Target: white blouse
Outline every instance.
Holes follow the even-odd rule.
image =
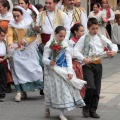
[[[73,40],[69,40],[68,45],[69,43],[69,48],[72,55],[73,58],[74,53],[73,55],[74,49],[74,47],[76,44]]]
[[[98,21],[102,19],[103,15],[102,11],[98,11],[100,12],[96,15],[94,15],[94,11],[91,11],[89,14],[88,18],[92,18],[93,17],[97,19]]]
[[[111,17],[107,20],[112,21],[115,19],[115,15],[112,9],[110,9],[110,15]],[[103,14],[103,17],[106,18],[107,18],[106,14],[107,16],[107,12],[106,9],[104,9],[102,10]]]
[[[2,41],[0,41],[0,56],[5,56],[6,54],[6,46],[4,42]]]
[[[71,54],[69,48],[66,48],[66,54],[65,52],[66,57],[66,61],[68,66],[67,69],[68,74],[72,74],[73,73],[72,64],[72,59]],[[50,66],[50,61],[52,60],[48,59],[49,58],[51,53],[51,49],[50,48],[45,46],[43,56],[43,63],[46,65]],[[46,43],[46,45],[47,45],[47,44]],[[66,47],[67,47],[67,46],[66,45]]]
[[[55,12],[53,11],[54,12],[49,12],[48,10],[47,14],[48,12],[48,17],[46,16],[42,27],[43,31],[43,33],[48,34],[49,34],[53,35],[54,33],[55,28],[54,25],[54,18]],[[63,12],[64,18],[63,17],[64,22],[63,20],[64,26],[66,29],[67,34],[66,35],[66,39],[69,39],[70,31],[70,22],[68,17],[66,13]],[[40,19],[38,15],[36,22],[37,22],[37,25],[41,24],[40,23]],[[50,23],[51,20],[51,25]],[[48,20],[50,19],[50,21]],[[48,18],[49,16],[49,19]]]
[[[101,41],[99,36],[97,35],[92,36],[94,35],[90,35],[91,45],[93,49],[93,54],[95,55],[99,55],[104,51],[103,44]],[[83,61],[84,57],[85,58],[82,54],[83,53],[81,53],[84,47],[84,44],[85,36],[86,35],[82,36],[75,46],[74,49],[74,56],[81,61]],[[117,52],[118,50],[118,48],[116,44],[114,44],[108,39],[103,35],[101,35],[101,38],[104,43],[108,43],[111,47],[113,51]]]

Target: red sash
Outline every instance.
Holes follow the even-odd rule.
[[[108,8],[110,7],[106,8],[107,13],[106,17],[107,15],[107,18],[108,20],[111,16],[110,12],[110,8]],[[101,12],[103,9],[104,8],[100,8]]]
[[[46,44],[50,39],[51,34],[47,34],[43,33],[41,34],[42,42],[42,43]]]
[[[5,65],[6,70],[8,70],[8,65],[7,60],[5,60],[1,63]],[[0,58],[4,58],[4,56],[0,56]]]
[[[9,83],[13,82],[12,77],[11,71],[8,69],[8,65],[7,60],[5,60],[0,64],[4,64],[5,68],[7,72],[7,83]],[[4,58],[4,56],[0,56],[0,58]]]

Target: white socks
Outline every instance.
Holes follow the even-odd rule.
[[[64,109],[60,109],[60,119],[63,120],[67,120],[67,119],[64,115]]]

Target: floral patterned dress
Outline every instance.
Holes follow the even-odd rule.
[[[77,106],[81,107],[85,106],[85,104],[80,94],[79,89],[77,89],[68,82],[62,77],[51,67],[50,66],[50,62],[49,58],[51,54],[51,50],[49,46],[49,45],[46,44],[45,49],[44,47],[43,61],[45,65],[44,70],[44,87],[45,99],[45,103],[47,107],[51,107],[57,109],[64,109],[69,111],[77,107]],[[60,67],[68,72],[68,74],[73,73],[72,64],[72,59],[69,51],[68,48],[66,48],[65,55],[63,58],[65,60],[61,60],[63,61],[63,65],[61,66]],[[66,65],[65,63],[66,60]]]

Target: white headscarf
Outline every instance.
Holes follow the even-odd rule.
[[[13,20],[12,9],[13,11],[13,2],[10,0],[6,0],[9,2],[10,8],[8,12],[4,15],[0,14],[0,20],[5,20],[9,21]]]
[[[13,8],[13,4],[12,0],[6,0],[8,1],[10,6],[10,10],[8,11],[12,12]]]
[[[33,20],[29,13],[23,8],[19,6],[15,6],[15,8],[17,8],[21,9],[23,13],[23,17],[22,21],[18,22],[14,21],[16,20],[10,21],[9,26],[20,29],[27,29],[33,21]]]

